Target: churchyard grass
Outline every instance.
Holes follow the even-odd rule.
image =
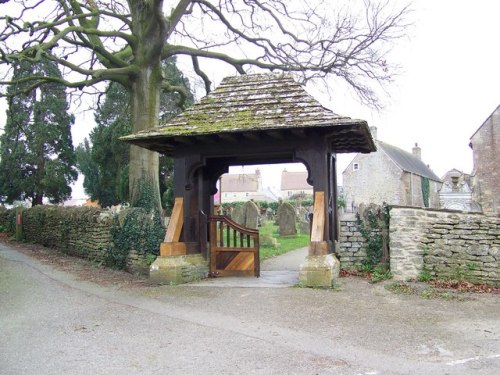
[[[309,234],[300,234],[289,236],[279,236],[278,231],[278,226],[274,225],[272,221],[268,221],[263,224],[259,229],[260,239],[260,259],[262,260],[294,250],[300,248],[308,246],[309,242]],[[263,243],[262,238],[264,234],[271,234],[277,241],[278,245],[277,247],[267,246]]]

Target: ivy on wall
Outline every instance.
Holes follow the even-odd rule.
[[[429,207],[430,187],[430,183],[428,178],[422,176],[421,179],[421,186],[423,201],[424,206],[428,208]]]
[[[111,228],[112,243],[106,254],[106,264],[114,268],[124,269],[126,264],[126,258],[130,251],[135,250],[138,254],[155,256],[159,254],[160,243],[164,240],[165,229],[163,228],[161,218],[157,211],[149,211],[143,208],[132,208],[127,210],[124,217],[117,217],[114,222]]]
[[[383,204],[383,206],[370,205],[367,207],[361,207],[360,212],[356,214],[358,229],[366,243],[366,252],[367,256],[364,264],[370,267],[376,266],[377,264],[382,263],[387,264],[389,261],[389,248],[388,243],[390,216],[390,206]]]

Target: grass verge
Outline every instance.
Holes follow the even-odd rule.
[[[279,236],[278,227],[271,222],[268,222],[259,228],[259,232],[261,239],[266,235],[270,235],[276,239],[277,245],[275,246],[269,245],[261,241],[260,246],[260,259],[263,260],[295,250],[309,245],[309,234],[300,234],[289,236]]]

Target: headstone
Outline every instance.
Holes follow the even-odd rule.
[[[277,217],[279,224],[279,232],[280,236],[294,235],[297,233],[296,226],[296,215],[294,207],[289,203],[285,202],[279,206],[278,210]]]
[[[244,206],[245,212],[245,221],[244,226],[248,228],[255,229],[257,229],[258,225],[259,215],[259,209],[257,205],[252,201],[247,201]]]
[[[303,207],[299,207],[297,210],[297,214],[299,221],[307,221],[308,219],[308,212],[307,208]]]
[[[310,229],[311,225],[309,221],[299,220],[298,224],[299,230],[301,234],[310,234]]]
[[[232,220],[241,225],[245,225],[245,208],[242,206],[237,206],[235,207],[234,207],[231,213],[231,216]]]

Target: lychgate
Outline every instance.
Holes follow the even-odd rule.
[[[207,274],[210,263],[212,270],[245,271],[240,274],[258,275],[258,255],[251,248],[255,243],[255,235],[238,230],[238,244],[231,235],[216,231],[225,225],[230,227],[232,223],[213,217],[213,196],[217,192],[216,181],[233,165],[243,165],[300,162],[307,166],[308,182],[314,188],[314,211],[309,254],[301,269],[300,278],[303,284],[313,286],[328,286],[338,267],[338,262],[332,254],[335,243],[338,239],[336,203],[336,154],[350,152],[371,152],[376,150],[366,121],[340,116],[323,107],[289,74],[259,74],[225,78],[217,88],[199,102],[165,124],[124,137],[125,141],[171,156],[174,161],[174,193],[177,200],[160,256],[151,268],[151,277],[159,282],[174,283],[185,282]],[[228,244],[236,249],[225,251],[220,236],[228,236]],[[214,236],[219,236],[219,247]]]

